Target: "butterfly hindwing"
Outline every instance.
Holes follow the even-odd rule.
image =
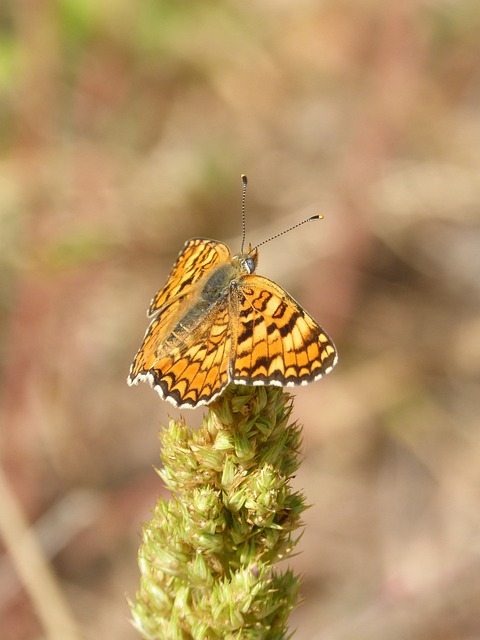
[[[210,402],[219,394],[228,383],[228,362],[230,357],[231,343],[229,328],[229,311],[227,299],[224,304],[216,306],[210,314],[199,319],[198,328],[180,344],[171,350],[162,349],[159,357],[145,362],[146,370],[139,375],[139,379],[146,378],[164,399],[168,400],[178,407],[192,407]],[[155,334],[155,325],[152,330]]]

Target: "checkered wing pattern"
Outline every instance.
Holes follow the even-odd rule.
[[[149,317],[153,315],[171,300],[179,296],[183,297],[190,294],[194,285],[210,270],[219,262],[231,259],[230,251],[225,244],[212,240],[200,238],[195,238],[186,242],[173,267],[166,284],[155,296],[152,300],[148,312]]]
[[[331,370],[336,362],[336,351],[332,341],[310,315],[285,291],[273,282],[259,275],[253,274],[244,277],[235,313],[238,319],[233,363],[231,369],[232,382],[250,385],[267,385],[290,386],[303,385],[318,379]]]

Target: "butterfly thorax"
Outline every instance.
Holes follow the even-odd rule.
[[[233,256],[228,262],[217,264],[209,270],[192,291],[188,299],[183,303],[168,332],[161,351],[167,351],[173,348],[185,349],[194,337],[197,327],[207,320],[210,313],[217,309],[232,296],[234,296],[242,278],[255,272],[258,259],[258,252],[250,247],[248,252]]]
[[[234,256],[229,262],[215,266],[208,275],[206,275],[199,288],[199,300],[214,303],[224,296],[228,296],[232,286],[238,279],[255,271],[256,263],[256,257],[248,253]]]

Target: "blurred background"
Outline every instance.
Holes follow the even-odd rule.
[[[0,626],[2,640],[134,638],[126,597],[134,597],[139,577],[136,559],[141,527],[162,488],[153,466],[159,462],[158,429],[176,410],[145,385],[129,389],[125,378],[148,323],[144,313],[153,294],[162,286],[184,241],[195,236],[212,237],[240,249],[241,172],[248,174],[247,240],[254,244],[317,212],[326,216],[261,248],[259,272],[281,284],[309,310],[336,341],[341,359],[332,375],[296,392],[295,415],[304,425],[305,459],[294,485],[307,495],[306,529],[292,564],[304,576],[303,603],[290,619],[297,639],[340,640],[471,640],[480,638],[480,10],[478,0],[236,1],[122,0],[3,0],[0,6],[0,452]],[[191,424],[200,424],[202,410],[184,413]]]

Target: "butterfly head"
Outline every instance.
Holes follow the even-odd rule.
[[[251,274],[255,272],[258,262],[258,250],[256,246],[252,248],[250,244],[247,252],[243,252],[239,254],[234,256],[233,260],[238,264],[242,273],[247,274]]]

